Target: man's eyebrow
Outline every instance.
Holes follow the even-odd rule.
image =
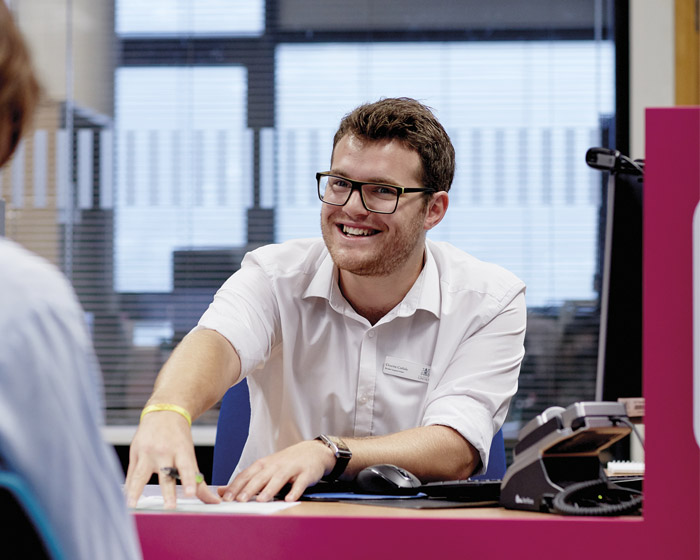
[[[398,183],[389,179],[378,177],[372,177],[361,181],[360,182],[367,184],[384,184],[394,186],[399,186]],[[346,173],[341,170],[331,169],[330,173],[334,175],[338,175],[351,180],[359,181],[360,180],[355,179],[349,174]]]

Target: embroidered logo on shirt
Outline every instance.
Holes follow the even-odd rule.
[[[428,383],[430,376],[430,367],[425,365],[394,357],[387,356],[383,365],[383,373],[411,380]]]

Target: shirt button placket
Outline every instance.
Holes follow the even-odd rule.
[[[373,402],[374,390],[376,379],[376,356],[377,352],[376,343],[377,339],[376,334],[376,329],[369,329],[365,334],[362,341],[359,365],[359,373],[357,393],[357,410],[356,415],[355,436],[371,436],[373,409]]]

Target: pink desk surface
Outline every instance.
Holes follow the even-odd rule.
[[[267,516],[164,513],[138,513],[136,517],[145,559],[181,558],[186,559],[236,558],[273,559],[307,559],[320,558],[369,559],[418,558],[429,560],[457,557],[501,558],[493,552],[502,551],[504,556],[519,548],[526,559],[533,556],[541,547],[540,543],[565,541],[578,548],[592,538],[606,542],[634,538],[634,528],[646,524],[640,517],[628,517],[615,520],[596,518],[571,518],[529,512],[509,511],[499,508],[483,508],[424,511],[333,503],[323,504],[306,502],[283,512]],[[575,550],[573,555],[567,554],[560,558],[577,558]],[[512,539],[524,539],[516,546]]]
[[[700,559],[700,451],[692,433],[692,214],[700,198],[700,108],[647,109],[644,247],[644,394],[646,401],[646,464],[644,518],[581,518],[491,509],[466,509],[431,512],[338,504],[305,504],[271,516],[139,513],[135,515],[145,558],[208,559],[218,558],[289,559],[414,558],[423,560],[449,558],[553,558],[590,560],[593,555],[642,559]]]

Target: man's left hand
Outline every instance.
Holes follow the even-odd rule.
[[[228,486],[218,487],[218,493],[226,501],[246,502],[254,498],[261,503],[272,500],[288,482],[292,487],[285,497],[285,501],[295,501],[299,499],[306,488],[316,483],[327,473],[333,469],[336,459],[331,450],[320,441],[311,440],[301,442],[258,460],[240,473]]]

